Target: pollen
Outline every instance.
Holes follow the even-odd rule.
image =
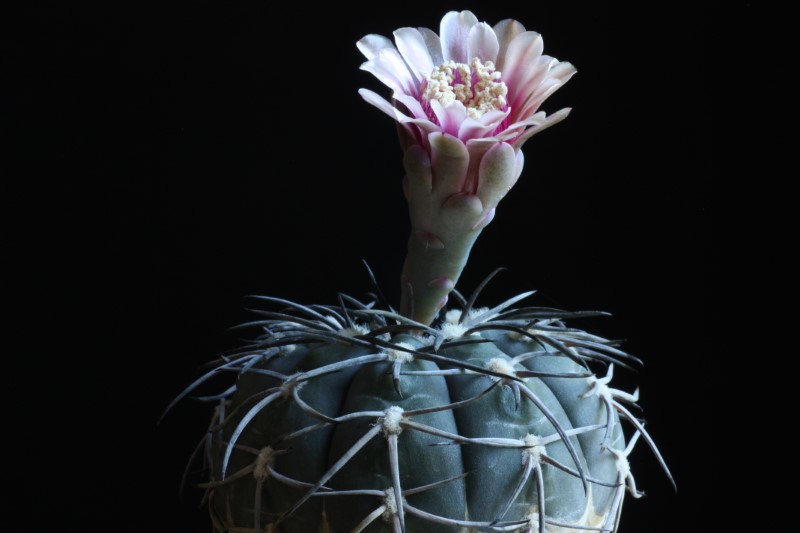
[[[425,77],[420,87],[423,99],[427,102],[438,100],[445,108],[457,101],[461,102],[466,108],[468,117],[479,118],[489,111],[507,109],[507,86],[501,79],[501,72],[497,71],[492,61],[483,62],[475,56],[469,64],[446,61],[442,65],[435,67],[431,73]]]

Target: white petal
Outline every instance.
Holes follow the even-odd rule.
[[[527,31],[516,35],[508,46],[502,71],[502,79],[508,86],[510,91],[515,90],[515,85],[528,76],[531,71],[539,65],[539,57],[541,56],[543,48],[543,42],[541,37],[537,32]]]
[[[520,120],[529,114],[530,108],[527,104],[532,98],[542,84],[547,82],[549,78],[549,72],[554,60],[548,56],[541,56],[537,62],[537,64],[526,71],[516,80],[513,89],[513,94],[509,95],[509,104],[516,109],[519,114],[514,116],[513,120]]]
[[[555,65],[551,66],[549,76],[556,78],[562,81],[562,83],[566,83],[577,71],[577,70],[571,63],[567,62],[559,62],[557,61]]]
[[[406,106],[406,107],[412,115],[418,118],[427,118],[427,115],[419,101],[413,96],[396,93],[394,97],[396,100]]]
[[[377,56],[379,51],[384,48],[394,48],[394,45],[391,40],[383,36],[375,34],[369,34],[357,42],[357,47],[369,61],[370,60]]]
[[[564,108],[554,113],[547,118],[542,125],[532,127],[525,131],[519,138],[514,141],[513,146],[516,149],[520,148],[529,138],[538,133],[561,121],[567,117],[571,110],[571,108]]]
[[[409,118],[381,96],[371,90],[362,88],[358,92],[366,102],[371,104],[388,115],[395,120],[400,121],[409,120]]]
[[[519,22],[512,19],[506,19],[496,24],[493,28],[499,43],[499,50],[495,64],[498,71],[503,71],[507,49],[511,41],[519,34],[525,32],[525,27]]]
[[[470,61],[476,57],[483,61],[496,61],[499,48],[498,40],[492,28],[487,23],[479,23],[471,28],[468,37],[468,51],[467,56]]]
[[[407,84],[397,76],[397,72],[386,63],[377,58],[363,63],[360,68],[363,70],[371,73],[394,92],[399,93],[405,93]]]
[[[530,96],[528,100],[524,104],[521,111],[520,116],[524,116],[536,111],[542,103],[564,84],[563,82],[555,78],[548,78],[543,82],[542,82]]]
[[[435,32],[428,28],[420,27],[418,29],[423,37],[428,48],[429,53],[435,66],[441,65],[444,61],[442,53],[442,47],[440,38]]]
[[[370,72],[395,91],[408,94],[418,95],[418,85],[412,73],[407,66],[399,52],[394,47],[381,49],[375,58],[361,65],[361,69]]]
[[[474,14],[469,11],[455,12],[457,11],[451,11],[444,16],[441,22],[440,31],[444,60],[451,60],[462,63],[468,63],[467,52],[467,43],[470,29],[475,25],[478,24],[478,20]]]
[[[421,82],[424,76],[432,72],[434,65],[426,43],[421,33],[416,28],[402,28],[394,31],[395,42],[400,53],[417,78],[417,82]]]
[[[376,93],[370,90],[362,88],[358,91],[364,100],[371,104],[405,126],[414,125],[427,134],[431,132],[440,131],[440,128],[429,120],[409,117],[385,99]]]

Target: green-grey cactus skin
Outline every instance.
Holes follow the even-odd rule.
[[[600,362],[626,364],[636,360],[601,338],[564,326],[561,319],[597,313],[568,313],[545,308],[507,309],[514,299],[491,310],[449,311],[439,328],[424,327],[391,311],[380,311],[361,303],[349,308],[291,305],[290,311],[262,313],[273,318],[250,324],[268,331],[241,351],[222,359],[218,367],[236,375],[236,386],[217,398],[216,412],[202,446],[209,475],[204,483],[216,532],[454,532],[505,531],[565,533],[585,530],[616,530],[625,488],[637,496],[626,458],[644,428],[631,416],[633,436],[626,444],[619,412],[629,421],[624,403],[636,397],[608,387],[608,379],[598,378],[589,370]]]

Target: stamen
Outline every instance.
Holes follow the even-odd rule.
[[[489,111],[507,109],[507,86],[501,80],[501,74],[491,61],[482,62],[479,58],[474,57],[469,65],[450,60],[434,68],[430,75],[426,76],[420,87],[423,99],[427,102],[438,100],[445,108],[457,101],[461,102],[466,108],[468,116],[477,119]]]

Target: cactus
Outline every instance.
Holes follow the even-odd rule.
[[[192,459],[201,459],[208,477],[201,483],[216,532],[414,532],[511,531],[549,533],[617,530],[625,492],[640,497],[626,457],[641,438],[650,447],[671,482],[670,470],[641,422],[628,409],[639,396],[610,387],[614,367],[630,368],[642,362],[611,341],[567,325],[569,320],[606,314],[601,312],[571,312],[542,306],[516,306],[534,293],[526,292],[490,308],[474,307],[489,278],[467,299],[454,289],[477,235],[491,222],[498,204],[523,171],[522,144],[533,134],[566,117],[568,109],[546,117],[537,105],[575,73],[571,65],[541,55],[541,38],[512,20],[488,27],[467,11],[448,13],[442,21],[441,39],[429,30],[405,28],[395,32],[397,47],[380,36],[369,36],[358,43],[368,60],[363,67],[394,88],[394,107],[371,91],[361,90],[366,100],[394,117],[400,126],[406,174],[404,188],[413,227],[402,277],[399,312],[386,302],[371,272],[375,295],[364,301],[342,294],[335,305],[306,305],[272,297],[254,297],[258,319],[238,327],[253,334],[245,346],[223,355],[167,409],[219,376],[230,375],[233,381],[222,393],[201,398],[216,405],[212,420]],[[388,72],[398,57],[407,71]],[[460,125],[447,122],[461,111]],[[462,90],[471,78],[471,92]]]

